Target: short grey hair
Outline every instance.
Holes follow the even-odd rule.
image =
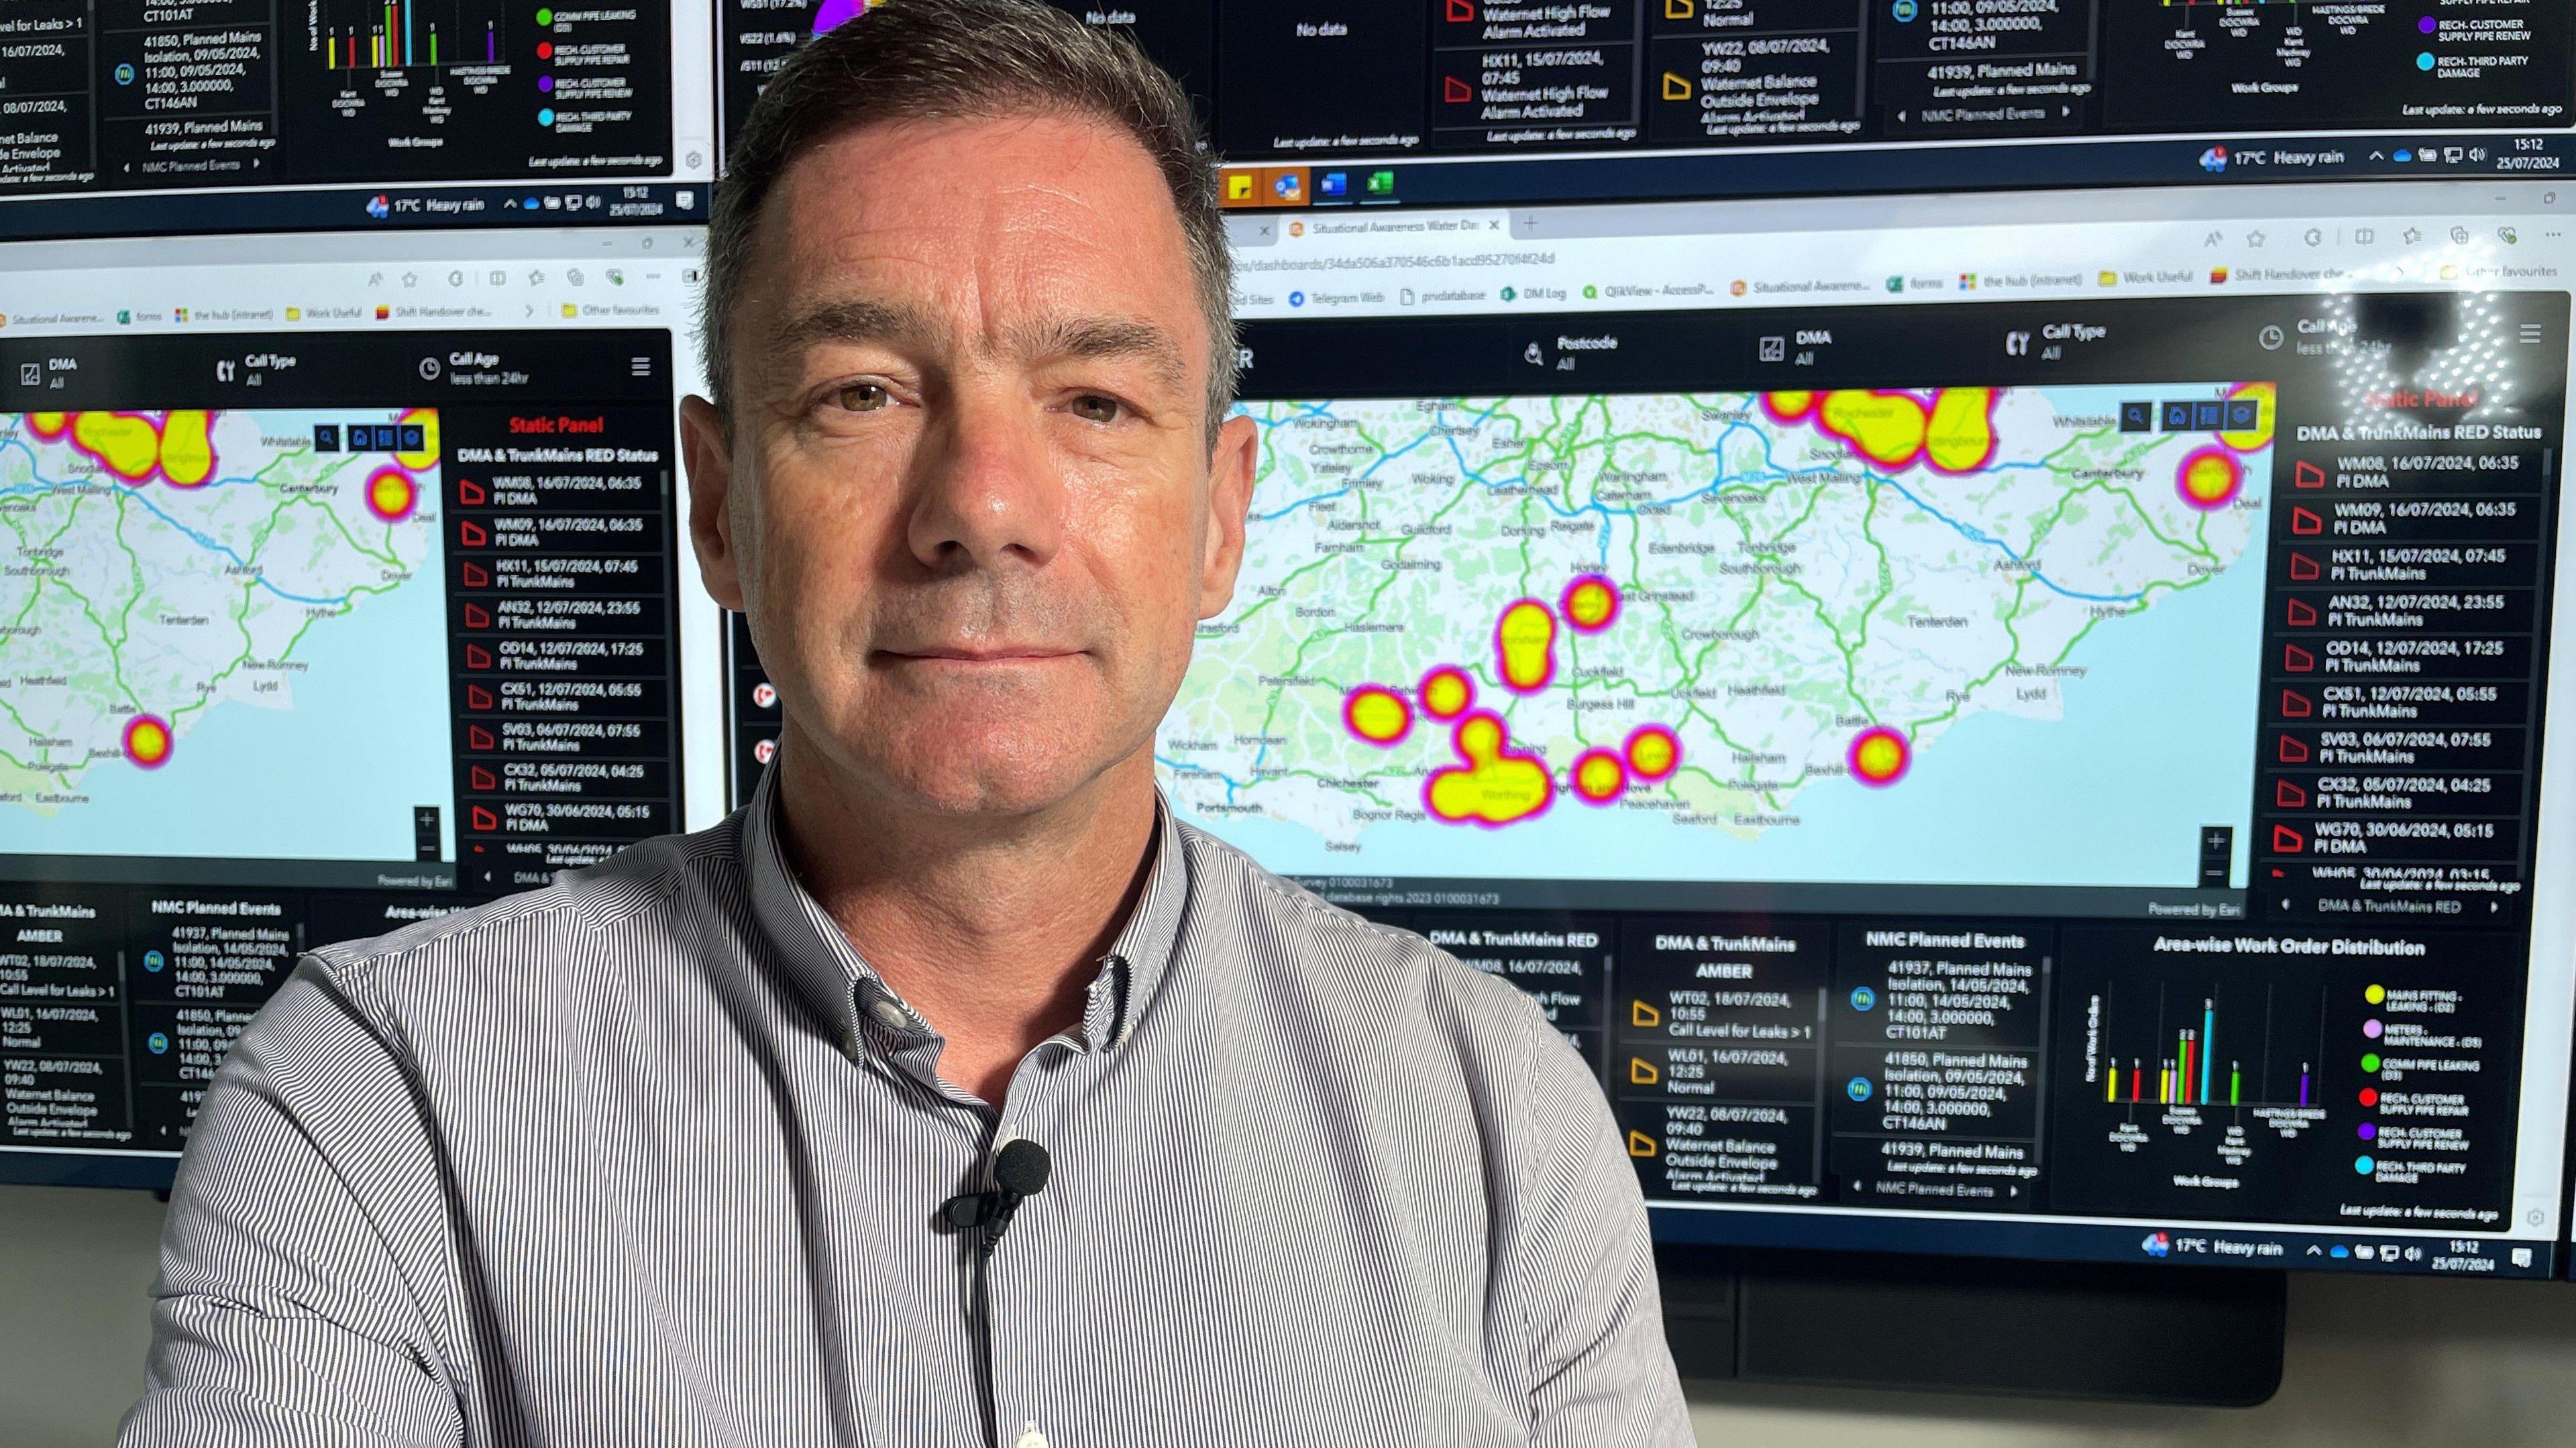
[[[765,200],[795,160],[833,138],[874,124],[1044,115],[1094,119],[1134,139],[1160,171],[1179,218],[1211,344],[1207,403],[1211,434],[1233,401],[1239,361],[1231,310],[1232,276],[1216,181],[1192,107],[1179,85],[1122,35],[1092,27],[1035,0],[880,0],[859,17],[814,39],[775,72],[735,140],[713,202],[699,325],[714,401],[729,419],[732,414],[732,314],[754,253]]]

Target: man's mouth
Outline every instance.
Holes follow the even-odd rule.
[[[961,644],[879,649],[875,651],[876,657],[892,663],[1012,664],[1045,662],[1076,657],[1082,650],[1052,646],[1025,644],[965,645]]]

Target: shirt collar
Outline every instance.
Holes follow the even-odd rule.
[[[778,765],[770,764],[741,815],[739,845],[755,926],[783,961],[791,979],[845,1050],[854,1052],[871,1039],[905,1040],[930,1034],[927,1026],[864,959],[796,874],[786,855],[778,818]],[[1138,1014],[1152,997],[1176,949],[1189,889],[1189,866],[1179,827],[1158,791],[1154,858],[1145,888],[1089,986],[1084,1013],[1073,1034],[1086,1050],[1104,1051],[1124,1043]]]

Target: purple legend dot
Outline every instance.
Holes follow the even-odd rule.
[[[2358,1135],[2361,1140],[2368,1141],[2375,1139],[2377,1132],[2376,1124],[2369,1122],[2362,1122],[2357,1129]]]
[[[550,93],[554,88],[554,77],[549,76],[541,76],[538,82],[538,87],[541,93]]]
[[[2419,32],[2428,35],[2435,33],[2437,26],[2436,20],[2430,16],[2425,16],[2419,20],[2418,26]]]
[[[2375,1040],[2381,1037],[2383,1030],[2382,1023],[2376,1019],[2367,1020],[2362,1028],[2365,1037]]]

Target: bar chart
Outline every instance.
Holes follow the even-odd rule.
[[[2318,1072],[2326,1057],[2326,990],[2322,986],[2285,1006],[2280,985],[2270,982],[2189,984],[2159,981],[2151,1000],[2132,1000],[2116,989],[2105,989],[2102,1007],[2104,1037],[2111,1049],[2101,1070],[2104,1102],[2135,1107],[2316,1108],[2322,1099]]]
[[[2510,1141],[2515,1060],[2504,1042],[2520,1005],[2515,985],[2496,971],[2492,955],[2393,933],[2348,939],[2293,930],[2248,929],[2221,935],[2070,929],[2065,984],[2076,1006],[2056,1049],[2071,1068],[2050,1117],[2053,1200],[2060,1207],[2203,1220],[2286,1219],[2493,1226],[2495,1181],[2467,1159],[2473,1144]]]
[[[466,65],[499,65],[506,53],[506,39],[498,14],[475,21],[461,20],[452,4],[434,7],[446,13],[444,27],[439,18],[419,13],[425,8],[414,0],[386,0],[380,4],[356,9],[356,17],[326,26],[321,37],[323,62],[331,71],[366,71]]]

